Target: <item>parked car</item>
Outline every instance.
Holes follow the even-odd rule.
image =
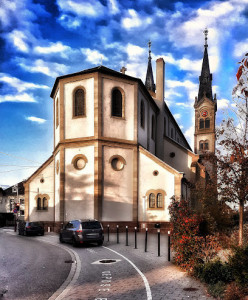
[[[23,221],[19,221],[18,226],[18,231],[19,235],[44,235],[44,227],[42,223],[40,222],[33,222]]]
[[[75,220],[69,221],[61,231],[59,237],[60,242],[62,243],[67,242],[72,243],[74,247],[78,246],[79,244],[88,243],[92,243],[92,242],[96,243],[100,246],[103,244],[104,238],[103,228],[101,223],[99,221],[95,220],[91,220],[87,219],[88,220]]]

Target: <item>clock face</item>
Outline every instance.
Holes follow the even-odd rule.
[[[201,112],[202,117],[207,117],[208,115],[208,111],[205,110]]]

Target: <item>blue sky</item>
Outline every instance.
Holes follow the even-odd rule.
[[[152,57],[154,76],[155,76],[155,62],[158,57],[164,57],[166,64],[165,100],[189,142],[193,147],[194,100],[198,93],[198,80],[200,73],[204,47],[204,37],[203,30],[208,26],[209,33],[208,37],[210,69],[213,74],[213,91],[217,93],[218,105],[217,124],[223,117],[223,112],[231,106],[231,96],[232,88],[236,84],[235,75],[238,67],[237,63],[248,50],[248,0],[210,1],[197,1],[135,0],[103,0],[99,1],[61,0],[1,0],[0,9],[1,47],[0,64],[0,185],[11,185],[28,177],[53,153],[53,104],[50,94],[52,87],[57,76],[75,72],[102,64],[117,71],[124,65],[127,69],[126,74],[145,80],[148,52],[148,40],[152,42]]]

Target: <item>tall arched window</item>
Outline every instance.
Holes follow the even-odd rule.
[[[200,119],[200,123],[199,126],[200,124],[200,129],[203,129],[204,127],[204,119]]]
[[[209,150],[209,141],[208,140],[202,141],[202,139],[199,143],[199,148],[202,152],[203,151]]]
[[[174,131],[172,127],[171,130],[171,138],[174,139]]]
[[[207,118],[205,120],[205,128],[210,128],[210,120],[211,119]]]
[[[152,115],[152,119],[151,122],[152,120],[151,124],[152,122],[151,126],[152,124],[151,129],[151,137],[154,141],[155,139],[155,117],[156,116]]]
[[[143,129],[145,126],[145,107],[144,102],[142,99],[140,106],[140,125]]]
[[[111,115],[115,117],[123,117],[122,113],[123,103],[123,99],[121,91],[118,89],[116,88],[112,90],[111,105]]]
[[[55,106],[56,114],[56,129],[58,127],[59,123],[59,111],[58,98],[56,100],[56,108]]]
[[[149,198],[149,208],[155,208],[155,194],[154,193],[150,193]]]
[[[43,200],[43,210],[46,210],[48,207],[48,202],[46,197],[44,197]]]
[[[166,131],[167,127],[166,124],[167,126],[166,119],[166,118],[164,118],[164,136],[166,136]]]
[[[157,196],[157,208],[163,208],[163,195],[160,193],[158,193]]]
[[[41,210],[41,199],[40,196],[37,200],[37,210]]]
[[[76,90],[74,94],[74,110],[73,115],[74,117],[78,117],[85,116],[86,107],[85,106],[85,93],[83,89],[80,88]]]

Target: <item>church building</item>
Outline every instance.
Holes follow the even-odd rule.
[[[75,219],[98,219],[106,226],[138,226],[140,230],[147,227],[152,229],[155,223],[160,223],[162,229],[167,227],[170,219],[168,208],[172,197],[190,199],[190,190],[196,181],[206,177],[206,169],[199,158],[206,151],[215,151],[215,131],[216,97],[212,97],[212,74],[210,74],[206,39],[198,97],[195,101],[195,148],[192,150],[164,100],[165,63],[162,57],[156,60],[156,84],[154,83],[150,47],[145,85],[140,79],[125,74],[125,67],[118,72],[101,65],[97,67],[66,75],[56,78],[51,94],[54,105],[54,148],[51,157],[35,172],[25,182],[25,219],[32,221],[42,221],[56,231],[67,221]]]

